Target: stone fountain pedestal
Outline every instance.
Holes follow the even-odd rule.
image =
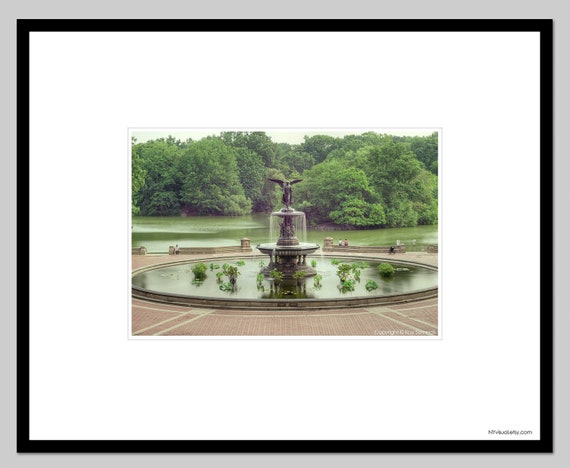
[[[307,255],[314,253],[319,248],[319,244],[299,242],[295,232],[295,222],[301,218],[304,220],[304,213],[288,207],[276,212],[270,214],[281,219],[280,230],[280,237],[276,243],[267,243],[258,245],[257,249],[270,257],[269,265],[262,270],[262,274],[268,276],[274,268],[283,273],[285,279],[291,279],[297,271],[303,271],[306,277],[313,276],[317,273],[312,267],[307,264]]]

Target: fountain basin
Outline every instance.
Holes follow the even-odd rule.
[[[257,245],[256,248],[264,254],[269,255],[286,256],[305,255],[309,255],[313,253],[320,248],[319,244],[299,242],[299,244],[293,246],[279,245],[276,243],[266,243]]]
[[[363,269],[361,280],[353,292],[344,293],[338,288],[339,279],[336,275],[336,266],[331,264],[331,257],[313,257],[317,262],[317,269],[322,277],[322,288],[316,289],[312,278],[306,278],[301,286],[292,280],[284,281],[277,289],[270,278],[263,278],[262,288],[257,287],[256,278],[261,268],[259,261],[266,261],[266,257],[257,256],[247,260],[245,265],[239,267],[242,274],[238,278],[235,290],[229,291],[221,291],[215,277],[216,270],[208,270],[208,278],[202,284],[196,284],[192,281],[191,266],[197,263],[214,264],[221,265],[225,262],[234,264],[240,257],[212,258],[198,260],[166,263],[136,270],[132,278],[132,295],[136,297],[165,303],[225,309],[240,309],[265,310],[278,308],[317,309],[346,308],[403,303],[438,297],[438,268],[428,265],[400,260],[391,263],[399,270],[394,278],[385,280],[379,277],[376,268],[377,264],[386,260],[355,256],[342,258],[343,263],[364,261],[370,264],[369,268]],[[364,286],[371,277],[380,287],[374,291],[367,291]]]
[[[285,278],[291,279],[297,271],[302,271],[308,277],[318,274],[312,267],[307,264],[306,259],[307,255],[314,253],[320,246],[318,244],[297,242],[295,245],[283,245],[278,242],[274,243],[259,244],[256,247],[259,251],[269,256],[269,265],[261,271],[265,276],[269,276],[272,270],[276,269],[282,272]]]

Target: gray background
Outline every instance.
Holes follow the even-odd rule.
[[[531,5],[515,0],[482,0],[467,3],[450,0],[413,0],[368,2],[359,0],[343,1],[328,1],[290,0],[286,2],[211,0],[207,2],[163,0],[159,2],[124,0],[101,0],[97,2],[21,0],[6,0],[0,7],[0,22],[2,58],[2,140],[0,194],[4,243],[15,247],[1,253],[2,289],[1,299],[2,323],[0,330],[2,382],[0,452],[0,464],[10,467],[32,467],[49,466],[68,467],[123,466],[127,464],[143,467],[160,465],[164,467],[193,466],[235,467],[296,466],[312,466],[316,464],[331,467],[343,466],[364,467],[384,465],[421,466],[425,464],[442,467],[471,466],[526,466],[559,467],[569,462],[569,404],[566,396],[570,394],[568,371],[569,340],[565,336],[570,327],[567,311],[568,300],[567,275],[564,266],[569,258],[563,240],[568,237],[569,228],[565,210],[560,201],[568,198],[568,187],[564,184],[569,165],[570,143],[564,135],[569,124],[570,42],[570,18],[567,3],[559,0],[542,0]],[[16,170],[16,18],[312,18],[402,18],[406,19],[449,18],[512,18],[554,18],[555,82],[555,173],[554,177],[555,205],[554,271],[555,275],[555,455],[436,454],[432,455],[378,454],[336,455],[332,454],[288,455],[247,454],[241,455],[180,454],[156,455],[131,454],[51,455],[17,455],[16,449]],[[27,248],[25,237],[21,237],[21,248]],[[550,252],[546,243],[545,254]]]

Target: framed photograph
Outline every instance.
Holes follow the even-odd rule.
[[[20,248],[18,282],[27,291],[18,304],[18,452],[552,452],[553,439],[552,271],[553,43],[551,20],[22,20],[18,24],[18,230],[29,242]]]

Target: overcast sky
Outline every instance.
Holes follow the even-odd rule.
[[[384,133],[401,136],[408,135],[424,136],[429,135],[439,129],[433,128],[379,128],[329,129],[325,128],[319,129],[312,128],[308,129],[272,129],[256,128],[198,129],[145,129],[133,128],[130,135],[136,137],[139,143],[164,137],[172,136],[179,140],[184,141],[190,138],[197,140],[212,135],[218,135],[223,131],[263,131],[271,138],[273,142],[280,143],[298,144],[304,142],[304,136],[321,135],[329,135],[335,137],[342,137],[346,135],[359,134],[372,131],[378,133]]]

